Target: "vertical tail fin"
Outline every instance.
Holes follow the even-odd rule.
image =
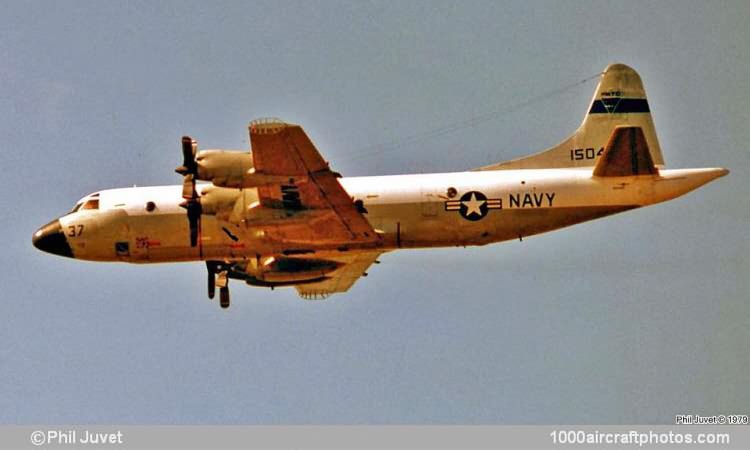
[[[477,170],[530,169],[586,167],[595,167],[615,128],[619,126],[638,127],[642,129],[646,143],[655,166],[663,166],[664,162],[641,78],[635,70],[624,64],[611,64],[604,70],[585,118],[575,133],[556,146],[536,154],[483,167]]]

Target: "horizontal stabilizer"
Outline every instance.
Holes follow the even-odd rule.
[[[645,136],[641,127],[618,126],[614,130],[594,170],[593,175],[603,177],[614,177],[657,174],[658,170],[655,166],[647,144]]]

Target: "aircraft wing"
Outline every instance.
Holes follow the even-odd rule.
[[[328,279],[318,282],[306,284],[300,284],[295,286],[300,296],[309,300],[323,299],[334,293],[339,293],[348,291],[361,276],[366,275],[366,270],[375,262],[382,252],[373,251],[369,252],[363,252],[349,253],[333,258],[331,258],[342,265],[332,273],[328,275]]]
[[[273,236],[275,230],[277,238],[292,241],[333,242],[343,244],[373,244],[381,240],[363,214],[364,208],[356,203],[343,188],[338,181],[340,174],[332,171],[300,126],[279,121],[253,121],[249,128],[254,168],[255,173],[273,179],[286,179],[289,183],[269,184],[258,187],[259,199],[262,206],[268,208],[285,209],[291,216],[296,212],[314,210],[318,213],[303,229],[298,225],[287,227],[283,231],[277,226],[268,232]]]

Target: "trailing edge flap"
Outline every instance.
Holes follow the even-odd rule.
[[[638,127],[617,126],[613,132],[593,172],[593,176],[606,177],[615,177],[641,175],[652,175],[658,173],[651,156],[642,128]]]

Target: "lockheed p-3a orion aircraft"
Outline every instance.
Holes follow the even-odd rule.
[[[399,249],[479,245],[517,239],[676,198],[728,173],[724,168],[666,169],[642,82],[637,72],[624,64],[613,64],[604,69],[585,119],[572,136],[544,152],[463,172],[343,178],[329,166],[300,126],[276,120],[259,120],[249,123],[251,151],[199,150],[195,139],[182,137],[183,164],[175,170],[184,177],[182,185],[107,189],[83,197],[70,212],[37,230],[33,236],[33,245],[46,252],[81,260],[141,263],[204,261],[208,272],[208,296],[212,299],[218,286],[222,308],[230,306],[229,279],[265,288],[293,286],[304,299],[319,299],[349,289],[383,253]]]

